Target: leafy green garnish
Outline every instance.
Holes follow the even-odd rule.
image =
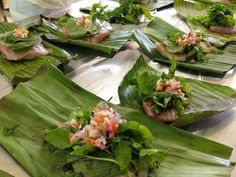
[[[100,3],[95,3],[95,5],[94,3],[90,12],[90,16],[92,20],[98,19],[106,21],[109,21],[109,18],[107,13],[105,9],[109,6],[106,5],[104,6]]]
[[[73,39],[78,39],[98,32],[101,28],[99,24],[95,23],[94,22],[91,18],[92,17],[82,17],[79,19],[67,15],[60,17],[55,23],[59,25],[66,36]],[[84,22],[82,21],[85,20]],[[80,21],[81,19],[81,23]]]
[[[231,27],[235,26],[236,22],[235,18],[234,20],[234,15],[232,11],[225,5],[220,3],[214,3],[213,5],[209,7],[208,14],[207,16],[201,16],[194,18],[205,26],[209,28],[211,26],[216,26]]]
[[[92,110],[88,107],[82,107],[84,108],[79,107],[77,108],[73,111],[71,113],[69,116],[69,120],[72,120],[73,119],[77,121],[83,126],[89,124],[91,114]]]
[[[163,42],[166,46],[166,47],[169,52],[179,54],[177,53],[182,53],[187,55],[186,61],[191,63],[195,63],[196,61],[201,62],[207,62],[208,60],[207,51],[206,53],[203,47],[199,44],[208,42],[203,40],[199,42],[194,43],[196,44],[190,45],[182,46],[177,43],[177,40],[183,36],[183,34],[177,33],[176,33],[168,36],[166,41],[163,41]],[[217,49],[211,46],[208,52],[213,52],[211,53],[217,52]],[[200,33],[196,33],[196,35],[202,38],[204,37],[204,35]],[[207,44],[206,47],[208,47]]]
[[[2,44],[10,47],[14,52],[18,53],[25,52],[32,48],[35,44],[40,43],[42,42],[42,38],[39,36],[34,34],[30,34],[25,38],[21,38],[15,37],[12,33],[14,32],[7,32],[3,34],[1,34],[1,38],[0,43],[2,43]]]
[[[173,58],[172,63],[168,74],[164,73],[160,76],[155,75],[154,71],[146,71],[137,75],[136,77],[137,85],[139,93],[141,100],[146,101],[151,101],[155,104],[155,108],[154,111],[158,114],[163,112],[169,109],[174,108],[177,110],[179,116],[183,115],[185,112],[185,107],[189,105],[190,103],[190,97],[191,89],[189,85],[181,78],[179,77],[175,77],[176,63],[176,62]],[[185,94],[184,99],[179,96],[175,94],[169,93],[163,90],[164,91],[157,91],[156,88],[156,84],[158,80],[159,80],[164,83],[170,79],[174,79],[178,82],[180,82],[182,92]]]
[[[72,145],[69,140],[69,138],[68,138],[70,133],[69,129],[55,128],[57,129],[50,130],[45,132],[45,140],[54,146],[59,149],[65,149],[71,147]]]
[[[152,16],[149,10],[145,7],[141,5],[140,6],[140,1],[134,0],[122,0],[120,6],[116,8],[112,11],[106,11],[104,10],[108,7],[107,6],[103,6],[99,3],[95,3],[92,7],[90,14],[94,19],[95,17],[99,19],[117,23],[126,24],[130,24],[128,23],[135,24],[139,23],[139,16],[143,14],[147,19],[151,20],[152,18]]]

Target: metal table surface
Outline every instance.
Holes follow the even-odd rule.
[[[117,104],[120,102],[117,93],[118,87],[123,77],[133,65],[140,54],[139,50],[134,50],[137,45],[131,45],[131,49],[127,49],[116,54],[113,58],[109,58],[102,56],[87,56],[76,61],[70,61],[66,67],[65,65],[65,70],[69,78],[70,78],[80,86],[97,95],[103,99],[108,101],[112,96],[111,102]],[[203,121],[191,125],[185,128],[187,130],[204,137],[230,146],[234,148],[231,160],[236,162],[236,141],[234,137],[236,137],[236,107]],[[213,83],[229,86],[236,89],[236,67],[231,70],[222,78],[213,77],[205,75],[202,73],[197,74],[190,71],[177,71],[176,74],[185,77],[192,78]],[[9,173],[17,177],[27,177],[29,176],[24,170],[5,150],[0,147],[0,169]],[[185,31],[189,30],[185,23],[178,18],[176,12],[172,7],[155,13],[155,15],[160,17],[174,25]],[[0,77],[0,99],[12,91],[12,88],[9,82],[5,80],[1,74]],[[152,61],[146,57],[146,59],[152,67],[160,71],[167,71],[167,67]],[[65,10],[78,17],[78,9],[80,6],[80,2],[73,5],[73,8],[69,7]],[[235,177],[236,175],[236,167],[230,176]]]

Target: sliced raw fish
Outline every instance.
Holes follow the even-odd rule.
[[[232,34],[236,34],[236,28],[234,27],[228,27],[214,26],[210,26],[210,31],[217,33],[224,34],[228,34],[228,35]]]
[[[85,38],[85,40],[93,43],[99,43],[101,42],[110,35],[110,31],[105,29],[101,29],[99,32],[93,35],[91,35]]]
[[[151,117],[159,121],[164,122],[173,122],[178,119],[177,110],[173,108],[171,109],[169,109],[159,114],[155,113],[154,110],[155,104],[151,101],[143,101],[143,107],[146,114]]]
[[[34,59],[36,57],[47,55],[49,54],[49,52],[42,44],[38,43],[39,44],[36,44],[30,49],[26,52],[15,52],[8,46],[0,44],[0,52],[4,58],[8,59],[6,60],[11,60],[16,61],[26,59]]]
[[[157,43],[156,46],[156,50],[163,56],[169,59],[173,59],[171,58],[175,57],[176,61],[182,62],[186,60],[187,56],[186,54],[180,54],[182,53],[177,54],[169,52],[167,49],[165,44],[163,44]]]

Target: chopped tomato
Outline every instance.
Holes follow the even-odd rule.
[[[99,124],[103,123],[104,121],[104,117],[95,117],[94,120],[96,122]]]
[[[118,125],[115,121],[112,121],[111,124],[111,128],[113,133],[116,134],[117,133]]]
[[[92,138],[86,137],[84,139],[85,142],[92,143],[90,144],[96,145],[96,140]]]
[[[95,112],[100,112],[101,110],[97,108],[95,108]]]

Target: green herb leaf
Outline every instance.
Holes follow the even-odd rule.
[[[75,173],[80,174],[81,174],[82,172],[83,176],[96,177],[102,177],[100,176],[109,177],[113,177],[118,175],[120,170],[118,165],[108,161],[92,160],[91,160],[87,158],[82,158],[80,159],[74,163],[73,162],[73,166]]]
[[[118,129],[119,134],[124,134],[122,133],[128,134],[129,137],[134,139],[136,141],[140,143],[147,144],[149,144],[152,140],[152,135],[149,129],[146,127],[142,125],[135,121],[131,121],[124,123],[120,124],[119,128]]]
[[[68,148],[72,146],[71,142],[70,144],[69,135],[70,131],[66,129],[62,128],[57,128],[55,129],[46,131],[45,134],[45,140],[50,144],[58,148],[59,149],[64,149]]]
[[[120,140],[115,150],[115,154],[116,160],[118,163],[120,168],[120,172],[123,173],[127,171],[132,160],[132,152],[131,143],[127,141],[121,140]]]
[[[25,52],[31,48],[32,48],[35,43],[33,42],[20,42],[13,44],[10,46],[13,51],[16,52]]]
[[[90,108],[88,107],[82,107],[84,108],[79,107],[77,108],[73,111],[71,113],[69,117],[69,120],[72,120],[73,119],[80,123],[82,126],[88,124],[89,124],[90,118],[92,112]]]
[[[73,150],[75,150],[71,152],[71,155],[85,156],[86,155],[89,153],[94,151],[94,145],[90,143],[86,143],[82,146],[79,146],[77,145],[73,147]]]
[[[158,76],[153,72],[149,71],[145,71],[147,72],[139,73],[136,77],[137,83],[139,94],[139,96],[143,96],[150,95],[152,94],[155,88],[157,80],[161,77],[159,76]]]
[[[138,168],[142,169],[150,167],[153,168],[157,168],[159,167],[161,162],[164,161],[164,157],[165,157],[163,153],[164,152],[159,151],[155,149],[142,149],[139,153],[139,157]]]

